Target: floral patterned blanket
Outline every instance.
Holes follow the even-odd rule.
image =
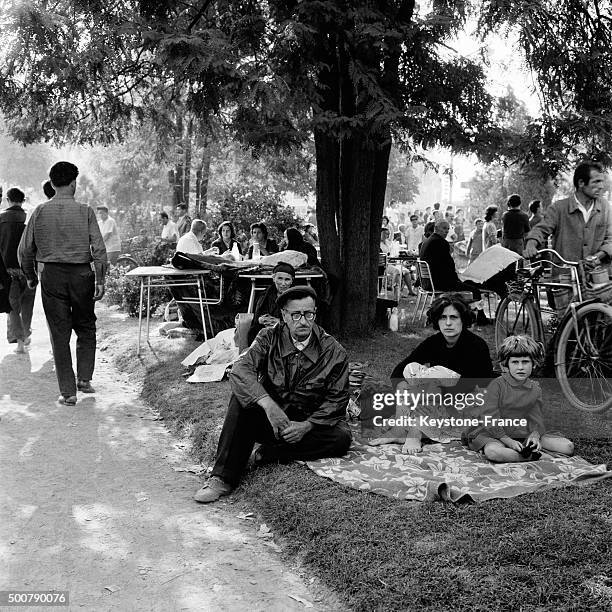
[[[544,453],[539,461],[519,464],[493,464],[480,455],[463,447],[458,441],[447,444],[425,444],[422,454],[412,455],[401,455],[401,445],[385,445],[374,447],[355,442],[346,456],[305,462],[309,468],[319,475],[353,488],[403,500],[433,501],[440,500],[456,502],[481,501],[496,498],[509,498],[547,488],[594,481],[612,477],[612,471],[608,471],[605,464],[593,465],[579,457],[553,457]]]

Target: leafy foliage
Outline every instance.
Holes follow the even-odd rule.
[[[299,226],[302,222],[293,209],[282,204],[281,194],[268,186],[258,187],[248,187],[240,185],[234,185],[227,188],[225,197],[221,203],[215,216],[215,222],[231,221],[237,231],[241,230],[250,235],[250,224],[259,221],[264,221],[268,229],[270,238],[278,240],[282,239],[284,230],[290,227]]]
[[[540,199],[544,207],[548,206],[551,202],[556,190],[554,183],[549,179],[543,179],[539,173],[530,172],[529,168],[522,168],[514,167],[508,170],[499,165],[491,165],[476,172],[474,177],[468,184],[473,217],[482,217],[487,206],[496,204],[501,212],[505,211],[508,196],[517,192],[522,198],[522,209],[528,213],[528,203],[534,199]]]

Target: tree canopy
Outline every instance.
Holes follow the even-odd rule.
[[[227,129],[257,153],[272,149],[280,155],[315,141],[317,214],[323,261],[337,290],[330,325],[348,332],[364,332],[374,319],[379,234],[392,140],[401,141],[406,149],[443,145],[457,152],[474,152],[486,160],[521,159],[544,176],[553,176],[579,154],[588,153],[609,161],[611,92],[609,79],[611,10],[608,2],[572,0],[524,0],[517,2],[435,0],[420,7],[414,0],[315,0],[196,0],[193,4],[181,1],[124,0],[108,3],[97,0],[58,0],[53,3],[2,4],[6,60],[0,69],[0,107],[10,122],[12,134],[24,142],[46,140],[104,143],[123,138],[134,121],[152,121],[161,136],[175,133],[177,122],[186,120],[201,134]],[[537,76],[544,114],[528,122],[519,134],[499,120],[505,109],[487,91],[483,64],[478,57],[464,57],[452,49],[453,38],[475,12],[483,37],[504,27],[517,31],[526,60]]]

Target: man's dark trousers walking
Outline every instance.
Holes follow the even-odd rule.
[[[46,263],[41,274],[41,289],[43,306],[49,325],[56,371],[61,394],[67,397],[76,395],[77,390],[70,349],[70,339],[73,328],[77,337],[76,351],[78,380],[88,381],[92,379],[95,364],[96,334],[94,303],[95,276],[89,264]]]

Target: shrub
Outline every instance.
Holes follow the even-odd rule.
[[[138,279],[127,277],[117,268],[112,267],[107,277],[106,284],[105,301],[110,305],[117,305],[127,312],[129,316],[139,316],[140,290],[140,282]],[[150,310],[149,314],[154,314],[159,307],[171,299],[171,296],[166,288],[151,288]],[[143,301],[143,316],[146,316],[146,295]]]

